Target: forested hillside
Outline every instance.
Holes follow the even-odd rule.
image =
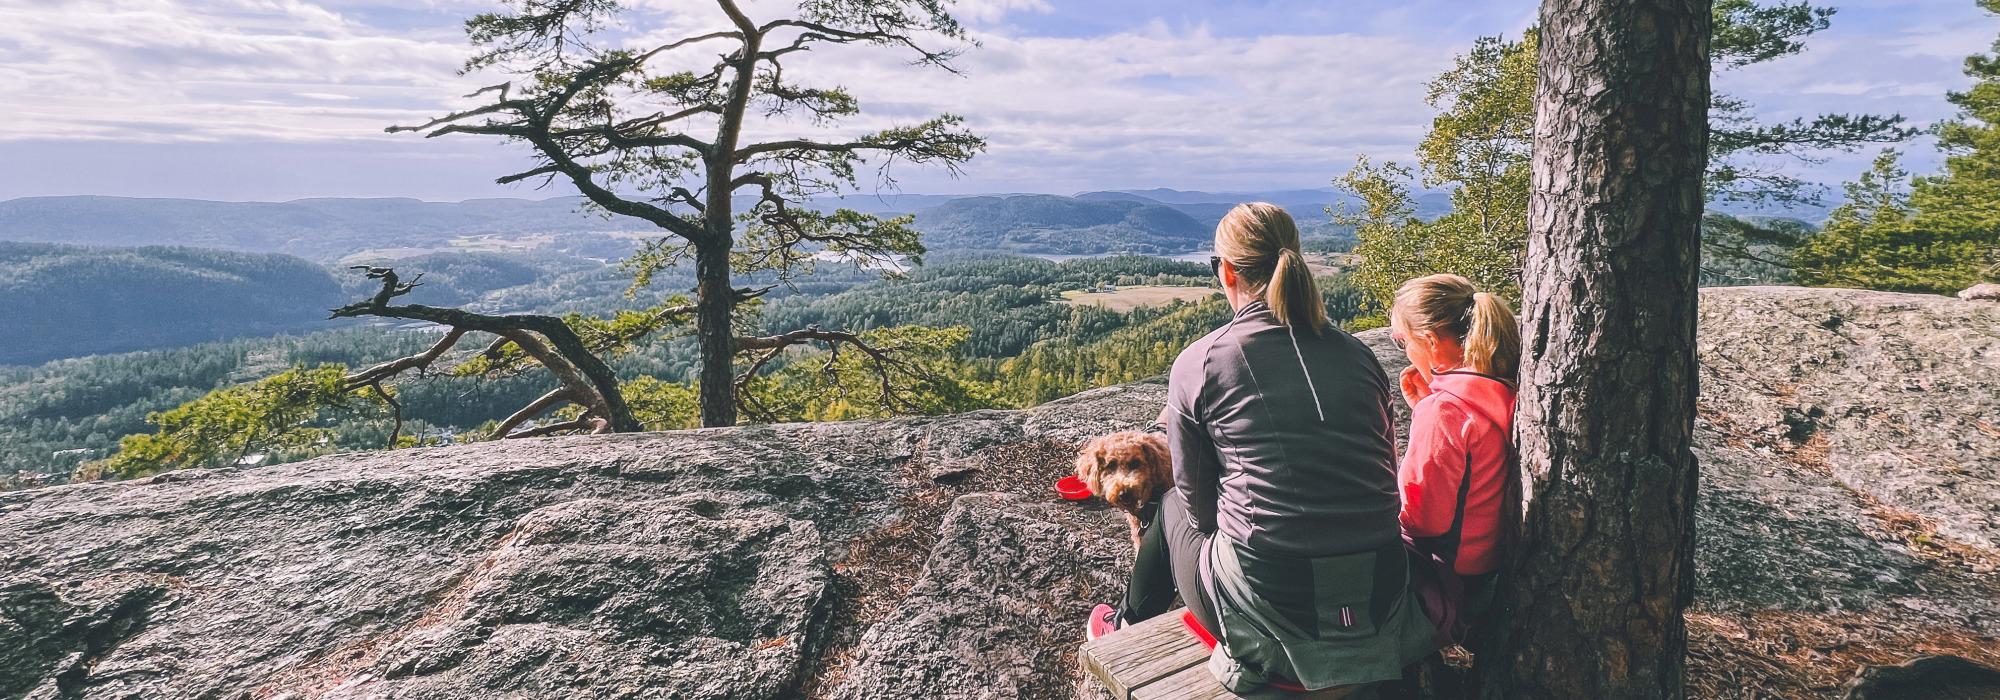
[[[55,358],[185,345],[219,339],[325,328],[327,310],[341,301],[341,288],[325,269],[296,257],[274,254],[255,254],[177,247],[105,248],[0,241],[0,325],[0,364],[36,363]]]
[[[967,328],[970,334],[956,348],[955,374],[997,388],[990,405],[1023,407],[1094,385],[1158,374],[1178,348],[1227,317],[1221,301],[1148,307],[1125,314],[1092,306],[1055,303],[1062,291],[1103,284],[1208,285],[1207,265],[1143,256],[1077,259],[1061,263],[1018,256],[946,254],[901,278],[881,281],[879,272],[829,265],[800,289],[777,288],[752,321],[761,329],[819,325],[861,331],[912,325]],[[434,331],[375,326],[286,337],[246,339],[159,351],[95,356],[0,372],[0,479],[16,471],[65,473],[84,461],[106,456],[124,435],[151,431],[147,414],[168,410],[222,387],[239,385],[298,367],[361,366],[418,352],[437,338]],[[562,261],[534,261],[512,256],[475,256],[395,261],[437,282],[416,292],[418,302],[459,303],[601,313],[635,303],[621,294],[630,281],[612,268],[564,272]],[[409,419],[403,432],[429,442],[451,440],[507,415],[550,388],[545,373],[474,377],[437,373],[398,384],[397,397]],[[690,337],[668,332],[611,362],[621,378],[690,381],[695,360]],[[354,411],[330,419],[336,440],[319,450],[381,448],[390,430],[389,415],[357,404]],[[655,284],[670,291],[687,280],[669,274]],[[1331,308],[1341,309],[1338,293],[1329,293]],[[324,303],[313,312],[314,325],[324,317]]]

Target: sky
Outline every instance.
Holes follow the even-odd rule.
[[[863,114],[835,130],[851,133],[916,122],[943,111],[962,115],[990,147],[954,177],[943,170],[899,163],[886,181],[869,172],[861,190],[923,193],[1046,192],[1162,187],[1223,191],[1325,187],[1360,156],[1407,162],[1430,122],[1424,84],[1480,35],[1517,35],[1534,21],[1536,2],[1524,0],[961,0],[956,11],[980,43],[956,62],[962,75],[909,66],[906,55],[880,47],[829,47],[787,65],[787,77],[818,85],[844,85],[860,99]],[[456,72],[471,48],[461,28],[465,17],[496,7],[486,0],[0,0],[0,163],[0,198],[81,194],[270,201],[326,196],[411,197],[428,200],[569,195],[573,190],[492,183],[530,164],[524,151],[488,137],[385,134],[387,125],[416,123],[471,102],[459,96],[509,76]],[[1811,38],[1804,54],[1717,75],[1716,89],[1754,104],[1759,118],[1776,121],[1826,112],[1900,113],[1921,125],[1952,115],[1943,93],[1968,84],[1960,71],[1964,56],[1989,49],[2000,23],[1968,0],[1826,0],[1839,9],[1830,29]],[[627,0],[628,11],[606,40],[637,45],[679,36],[723,21],[706,0]],[[1808,180],[1837,184],[1864,170],[1872,150],[1793,169]],[[810,124],[781,122],[761,126],[754,137],[822,133]],[[1928,143],[1908,144],[1910,167],[1921,173],[1937,162]],[[776,17],[794,5],[778,0],[748,0],[753,17]],[[683,53],[676,60],[702,62],[701,53]]]

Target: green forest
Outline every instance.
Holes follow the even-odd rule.
[[[774,328],[821,324],[865,330],[912,326],[967,329],[950,347],[953,373],[994,389],[952,409],[1028,406],[1087,388],[1156,375],[1182,346],[1227,318],[1221,301],[1144,308],[1130,313],[1052,303],[1061,291],[1103,284],[1208,285],[1207,266],[1144,256],[1085,258],[1056,263],[1036,258],[992,255],[946,256],[893,280],[853,268],[812,277],[813,285],[778,296],[762,306],[756,321]],[[419,352],[435,338],[436,330],[374,326],[198,344],[180,348],[62,360],[35,367],[0,368],[0,472],[64,473],[114,452],[120,438],[152,429],[147,419],[212,393],[286,373],[331,365],[353,367]],[[474,438],[479,427],[502,418],[548,389],[544,375],[464,376],[440,372],[396,384],[396,395],[410,421],[402,432],[425,445]],[[557,262],[552,270],[534,270],[517,260],[438,257],[439,302],[528,303],[514,296],[522,285],[502,286],[498,295],[458,281],[463,276],[513,283],[547,279],[541,292],[565,300],[533,307],[574,312],[595,275],[580,275]],[[294,459],[332,451],[385,448],[392,418],[377,404],[361,400],[308,422],[325,430],[308,443],[279,448],[250,440],[258,454],[266,461]],[[686,336],[661,335],[613,360],[621,379],[686,382],[692,367],[693,351]],[[595,298],[600,313],[629,304],[617,283],[614,291]],[[821,417],[838,414],[829,404],[801,408]],[[616,267],[599,270],[607,281],[617,278]],[[1328,290],[1342,289],[1339,278],[1327,278]]]

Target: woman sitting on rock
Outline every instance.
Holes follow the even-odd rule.
[[[1402,526],[1423,559],[1435,558],[1433,570],[1419,573],[1457,580],[1438,586],[1448,613],[1439,617],[1447,641],[1464,641],[1487,611],[1509,528],[1501,524],[1517,519],[1520,500],[1518,462],[1511,435],[1520,344],[1516,318],[1504,299],[1476,289],[1467,279],[1456,275],[1440,274],[1409,280],[1398,289],[1391,313],[1391,337],[1405,352],[1411,363],[1401,374],[1401,390],[1412,411],[1409,445],[1398,474],[1403,497]]]
[[[1409,592],[1410,569],[1401,536],[1389,381],[1370,349],[1330,324],[1299,246],[1299,235],[1291,217],[1275,204],[1238,205],[1218,224],[1211,263],[1235,315],[1229,323],[1192,344],[1179,355],[1170,372],[1165,428],[1175,476],[1150,527],[1162,545],[1142,545],[1133,586],[1123,613],[1101,605],[1092,618],[1093,635],[1164,612],[1175,588],[1199,625],[1218,640],[1207,667],[1224,686],[1240,694],[1267,685],[1310,691],[1400,679],[1403,667],[1435,649],[1435,632]],[[1145,609],[1132,609],[1133,600],[1152,601]],[[1149,565],[1164,555],[1168,566]]]

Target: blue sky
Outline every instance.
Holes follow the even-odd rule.
[[[903,192],[1072,192],[1114,188],[1241,190],[1324,186],[1359,155],[1407,161],[1430,120],[1422,84],[1478,35],[1517,34],[1532,22],[1536,3],[1519,0],[1295,0],[1200,2],[1173,0],[967,0],[959,9],[983,45],[962,58],[963,78],[913,69],[885,49],[841,49],[818,53],[789,70],[814,82],[843,84],[860,96],[865,113],[849,130],[908,123],[940,110],[961,113],[992,145],[956,179],[917,166],[892,170]],[[381,133],[381,126],[417,121],[464,102],[454,97],[498,78],[454,75],[468,48],[458,26],[464,17],[493,5],[475,0],[0,0],[0,161],[0,198],[76,193],[269,201],[314,196],[405,196],[436,200],[569,193],[491,183],[527,161],[519,150],[479,137],[422,138]],[[1942,93],[1964,85],[1960,62],[2000,36],[2000,20],[1980,13],[1971,0],[1829,0],[1841,11],[1803,55],[1718,76],[1717,89],[1756,104],[1760,115],[1773,121],[1828,111],[1898,113],[1925,124],[1952,113]],[[716,22],[719,15],[703,0],[630,0],[627,40],[670,35]],[[1797,170],[1807,178],[1836,184],[1860,171],[1871,154],[1832,154],[1824,165]],[[1933,163],[1926,143],[1909,146],[1919,171]],[[788,5],[780,0],[751,0],[752,10],[775,14]],[[808,125],[776,124],[769,135],[809,130]]]

